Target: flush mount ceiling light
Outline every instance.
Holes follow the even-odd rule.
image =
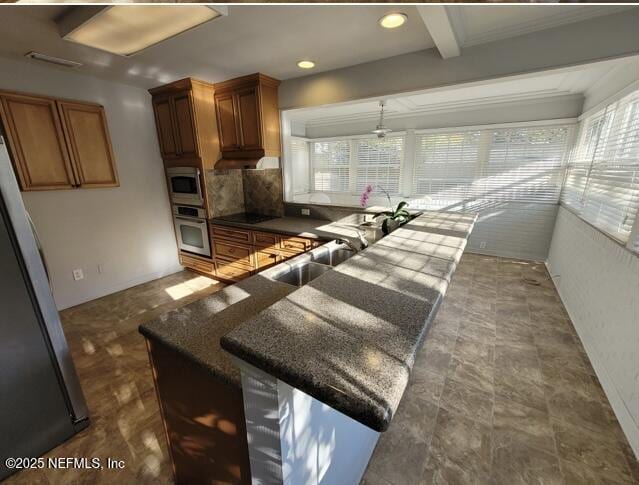
[[[227,14],[227,8],[223,6],[189,5],[132,5],[128,4],[103,7],[87,6],[76,7],[58,21],[61,35],[66,40],[78,43],[123,56],[131,56],[145,49],[216,18]]]
[[[380,113],[379,122],[375,129],[371,132],[377,135],[378,138],[384,138],[387,134],[391,132],[392,130],[384,125],[384,111],[385,101],[382,99],[379,103],[380,109]]]
[[[314,67],[315,67],[315,62],[314,62],[310,60],[302,60],[297,62],[297,66],[303,69],[310,69]]]
[[[402,26],[406,22],[407,18],[406,14],[400,13],[391,13],[386,15],[379,20],[379,24],[383,27],[389,29],[396,28]]]

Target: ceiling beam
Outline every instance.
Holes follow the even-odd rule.
[[[417,9],[442,58],[444,59],[461,56],[461,47],[450,16],[446,6],[436,5],[430,5],[426,6],[417,6]]]

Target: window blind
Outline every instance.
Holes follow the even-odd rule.
[[[639,90],[609,106],[603,110],[590,116],[581,122],[579,139],[568,167],[561,198],[561,202],[574,210],[585,220],[623,243],[628,242],[639,207]]]
[[[295,137],[291,137],[290,141],[293,183],[293,194],[304,194],[309,192],[310,180],[309,165],[308,156],[309,158],[308,142],[303,139]]]
[[[535,126],[429,133],[417,135],[416,146],[415,171],[413,192],[452,206],[462,204],[466,206],[478,206],[485,202],[508,201],[547,203],[557,203],[561,188],[563,159],[569,136],[569,126]]]
[[[349,188],[350,156],[350,142],[347,140],[331,141],[311,142],[311,148],[312,186],[313,191],[340,192],[348,192]]]
[[[369,183],[375,188],[379,186],[391,194],[397,194],[400,190],[400,179],[404,148],[404,136],[395,136],[382,139],[362,139],[356,140],[356,190],[360,194]]]

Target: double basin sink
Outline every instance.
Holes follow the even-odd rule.
[[[345,261],[354,255],[356,252],[344,244],[339,243],[334,240],[324,245],[311,251],[286,262],[278,265],[261,273],[261,275],[273,280],[294,286],[301,287],[330,270],[335,266]]]

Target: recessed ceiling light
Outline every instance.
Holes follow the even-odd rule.
[[[315,62],[314,62],[310,60],[302,60],[297,62],[297,66],[303,69],[310,69],[314,67],[315,67]]]
[[[93,8],[83,6],[71,11],[58,22],[62,36],[66,40],[85,45],[123,56],[130,56],[158,43],[226,14],[225,7],[198,5],[134,5],[132,4]]]
[[[396,28],[402,26],[406,22],[407,18],[406,14],[400,13],[391,13],[386,15],[379,20],[379,24],[383,27],[389,29]]]

